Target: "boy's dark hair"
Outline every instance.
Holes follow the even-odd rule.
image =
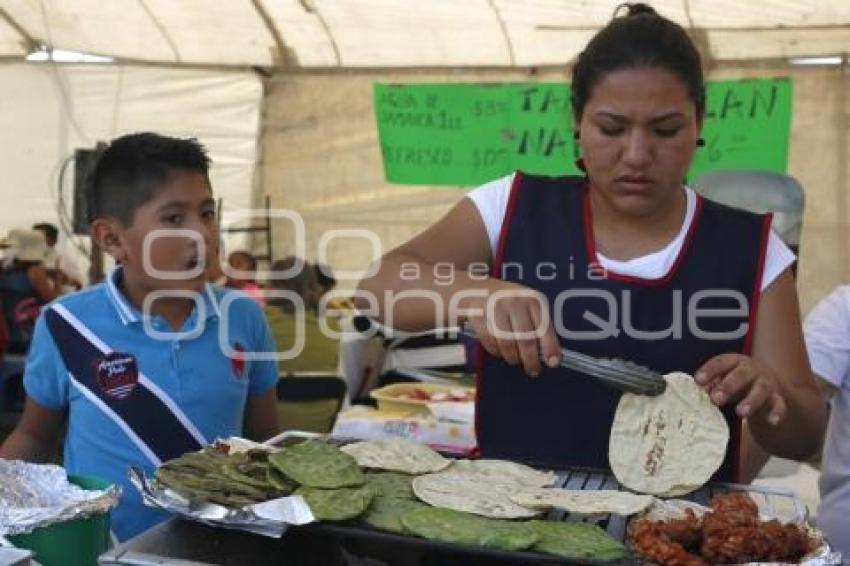
[[[203,146],[195,139],[181,139],[145,132],[126,135],[113,140],[101,156],[94,170],[91,190],[90,221],[100,218],[111,217],[118,219],[124,226],[129,226],[138,207],[149,201],[174,172],[180,170],[198,172],[208,176],[210,161]]]
[[[654,9],[643,3],[627,3],[619,6],[615,14],[625,8],[625,15],[615,17],[593,37],[578,57],[572,73],[571,100],[575,117],[580,118],[594,87],[608,73],[629,68],[644,67],[660,68],[672,73],[684,83],[693,102],[699,119],[705,115],[705,90],[700,55],[694,44],[682,27],[658,14]]]
[[[337,285],[337,281],[333,274],[333,272],[329,266],[324,264],[315,264],[313,267],[315,272],[316,282],[324,289],[332,289]]]
[[[53,247],[56,243],[58,239],[58,230],[56,226],[50,223],[37,223],[32,226],[32,229],[40,231],[45,235],[46,242],[49,247]]]

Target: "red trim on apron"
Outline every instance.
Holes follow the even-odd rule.
[[[651,279],[621,274],[605,269],[606,278],[619,281],[645,285],[662,285],[668,283],[676,273],[690,246],[703,210],[703,198],[695,192],[696,204],[694,215],[688,228],[681,248],[673,264],[666,274],[659,278]],[[592,228],[592,212],[588,193],[589,189],[585,189],[583,197],[583,216],[586,248],[589,263],[602,266],[597,254]]]
[[[507,235],[516,206],[517,197],[522,178],[521,171],[516,171],[512,180],[510,193],[505,213],[501,227],[497,247],[491,267],[491,277],[499,278],[504,251],[507,240]],[[479,394],[483,380],[482,376],[485,352],[483,347],[479,341],[476,346],[476,389],[474,430],[477,440],[479,425],[479,415],[478,404],[480,396]],[[478,446],[471,453],[477,457],[480,453]]]

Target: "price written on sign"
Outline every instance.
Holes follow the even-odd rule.
[[[792,84],[789,78],[709,82],[707,90],[707,108],[702,133],[707,145],[696,152],[689,174],[689,179],[695,179],[705,171],[723,169],[754,169],[785,173],[787,168],[792,102]]]
[[[573,136],[573,125],[569,86],[565,83],[425,84],[392,85],[377,83],[374,88],[375,110],[386,179],[397,184],[472,185],[496,178],[518,169],[531,173],[550,175],[580,174],[574,164],[577,153]],[[711,169],[746,168],[785,172],[790,124],[791,84],[789,79],[761,79],[745,81],[724,81],[708,83],[708,107],[704,129],[707,147],[697,152],[689,178]]]

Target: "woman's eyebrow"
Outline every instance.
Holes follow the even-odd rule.
[[[654,117],[649,121],[655,123],[666,121],[672,118],[680,118],[684,117],[684,113],[677,111],[673,111]]]
[[[685,115],[679,111],[672,111],[653,117],[648,121],[652,123],[664,122],[672,118],[681,118]],[[603,110],[595,112],[595,116],[611,119],[620,122],[628,122],[629,120],[627,116]]]
[[[604,111],[597,111],[594,115],[599,117],[603,117],[615,120],[615,121],[626,122],[629,120],[625,115],[618,114],[613,112],[602,110]]]

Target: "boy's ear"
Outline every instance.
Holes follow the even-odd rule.
[[[126,253],[121,236],[122,231],[118,222],[112,219],[98,218],[91,223],[90,231],[91,236],[105,252],[112,256],[116,263],[122,263],[126,257]]]

